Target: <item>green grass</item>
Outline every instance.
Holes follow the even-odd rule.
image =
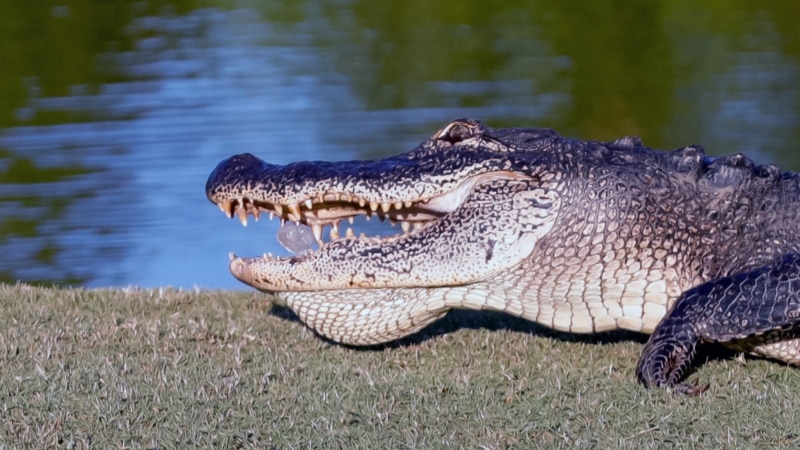
[[[701,397],[687,397],[660,390],[646,391],[635,382],[634,367],[643,343],[634,335],[618,334],[583,337],[550,332],[526,322],[495,314],[456,312],[407,342],[379,348],[355,349],[334,345],[315,336],[284,309],[272,306],[264,294],[208,291],[51,289],[0,285],[0,447],[44,448],[441,448],[624,447],[798,447],[800,438],[800,370],[763,360],[717,357],[701,365],[690,377],[712,385]]]

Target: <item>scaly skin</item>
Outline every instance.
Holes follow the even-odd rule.
[[[473,120],[455,120],[410,152],[378,161],[296,163],[285,166],[270,165],[249,154],[234,156],[220,163],[206,184],[207,197],[232,217],[268,213],[311,226],[318,238],[324,225],[333,228],[331,242],[321,242],[320,249],[293,257],[231,258],[230,270],[238,279],[265,292],[275,293],[310,327],[333,340],[357,346],[391,341],[419,330],[453,308],[496,310],[525,318],[559,330],[584,333],[621,328],[651,334],[670,311],[671,331],[660,333],[689,342],[684,347],[714,340],[751,351],[798,364],[798,345],[786,320],[775,323],[782,352],[771,351],[777,340],[761,341],[762,332],[742,329],[735,341],[718,338],[714,325],[704,336],[686,337],[697,312],[690,308],[672,308],[678,299],[693,288],[766,267],[800,251],[800,177],[772,166],[757,166],[741,155],[711,159],[696,145],[666,153],[648,149],[633,137],[606,143],[565,139],[551,130],[529,129],[492,130]],[[400,221],[408,232],[392,237],[339,237],[339,221],[355,216],[375,214]],[[664,356],[659,349],[646,355],[640,379],[648,385],[674,385],[680,379],[650,363]],[[763,304],[749,291],[719,295],[698,309],[713,316],[713,305],[747,303],[757,310]],[[691,350],[674,357],[691,359]]]

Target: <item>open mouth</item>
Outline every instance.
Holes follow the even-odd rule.
[[[560,204],[557,197],[546,189],[531,188],[537,181],[528,175],[506,170],[496,170],[454,180],[451,175],[444,180],[431,177],[382,185],[374,179],[352,179],[344,186],[334,178],[326,178],[320,181],[287,185],[285,181],[246,182],[236,173],[238,180],[209,188],[209,196],[229,218],[237,217],[245,225],[249,219],[266,216],[281,221],[277,239],[293,254],[286,256],[263,255],[255,257],[241,257],[231,254],[228,268],[235,278],[262,291],[274,293],[334,291],[356,289],[397,289],[463,285],[478,282],[518,263],[532,252],[537,240],[551,228]],[[359,228],[369,217],[399,224],[399,233],[375,236],[372,225],[365,235],[352,229],[351,221]],[[409,197],[397,198],[409,192]]]
[[[398,199],[377,201],[364,198],[351,193],[322,192],[297,202],[272,202],[255,199],[245,195],[219,201],[217,205],[229,218],[238,217],[242,225],[246,226],[251,215],[256,221],[265,214],[271,219],[280,219],[281,225],[276,237],[283,247],[295,254],[302,254],[314,250],[314,244],[319,248],[339,239],[361,239],[372,238],[385,239],[413,234],[457,209],[477,183],[500,178],[520,178],[518,174],[507,172],[491,172],[466,179],[455,188],[443,194],[428,198]],[[353,228],[359,218],[367,221],[377,219],[382,222],[387,221],[393,226],[400,225],[400,231],[380,236],[368,236],[363,232],[357,233]]]
[[[345,194],[335,194],[329,193],[298,203],[270,203],[244,197],[229,200],[218,205],[230,218],[238,217],[243,226],[247,226],[249,215],[258,220],[260,216],[267,215],[272,219],[279,218],[281,225],[277,235],[278,241],[289,251],[296,254],[302,254],[312,249],[315,242],[319,249],[327,243],[344,238],[367,238],[366,233],[362,232],[357,235],[353,228],[358,218],[363,218],[368,221],[375,218],[382,222],[388,220],[393,227],[399,223],[403,234],[421,229],[446,213],[427,207],[427,201],[381,202],[371,202]]]
[[[500,178],[518,178],[517,174],[505,172],[492,172],[468,178],[444,194],[427,198],[380,200],[371,200],[346,192],[322,192],[299,201],[285,203],[264,201],[244,195],[218,201],[217,205],[230,218],[237,217],[245,227],[251,215],[257,221],[263,214],[272,219],[278,218],[282,224],[276,239],[293,254],[302,254],[312,250],[314,243],[320,248],[338,239],[389,239],[399,235],[368,236],[363,232],[357,234],[352,227],[360,217],[368,221],[375,218],[381,221],[387,220],[394,226],[399,224],[402,236],[415,233],[457,209],[477,184],[488,180]]]

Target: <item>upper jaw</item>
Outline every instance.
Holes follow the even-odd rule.
[[[418,204],[425,203],[455,189],[467,179],[490,172],[524,172],[529,168],[525,161],[505,153],[505,145],[484,134],[490,131],[476,120],[460,119],[452,122],[411,151],[380,160],[332,162],[320,161],[303,161],[281,166],[268,163],[248,153],[233,156],[219,163],[206,182],[206,194],[211,201],[224,207],[232,201],[245,198],[269,209],[287,207],[294,217],[285,217],[290,220],[299,220],[303,217],[296,210],[305,205],[310,210],[314,204],[341,203],[342,208],[357,205],[360,210],[370,205],[372,211],[408,208],[410,203]],[[283,212],[279,209],[275,212],[281,217]]]
[[[487,178],[519,176],[504,163],[503,159],[476,155],[470,148],[456,149],[438,146],[435,141],[428,141],[413,151],[379,161],[321,162],[300,162],[282,166],[267,163],[250,154],[235,155],[221,162],[210,175],[206,184],[207,197],[229,217],[237,216],[245,226],[250,215],[257,219],[263,214],[310,226],[318,242],[323,227],[331,226],[335,231],[342,220],[351,220],[356,217],[377,215],[400,223],[405,231],[418,228],[454,210],[475,184]]]

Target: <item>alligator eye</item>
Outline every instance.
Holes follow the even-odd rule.
[[[444,140],[453,144],[455,144],[470,138],[480,135],[484,132],[485,127],[480,121],[473,119],[458,119],[451,122],[446,126],[434,135],[434,139]]]

